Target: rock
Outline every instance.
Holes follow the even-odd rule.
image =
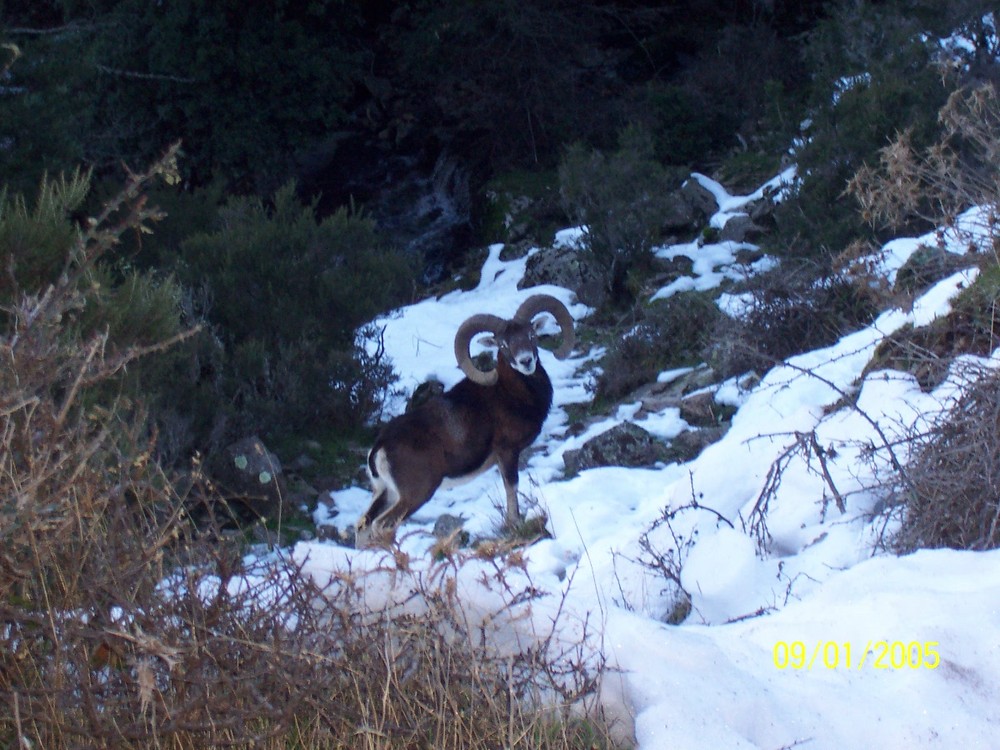
[[[670,460],[668,448],[665,444],[645,430],[632,422],[624,422],[594,438],[577,450],[568,451],[563,455],[567,474],[574,475],[586,469],[605,466],[642,467],[650,467],[659,462]]]
[[[316,490],[307,485],[302,484],[294,489],[291,489],[285,499],[287,505],[301,510],[313,506],[320,495]]]
[[[665,456],[662,460],[666,463],[683,463],[695,459],[705,448],[721,439],[728,430],[729,424],[715,426],[685,431],[673,438],[666,450]]]
[[[493,240],[509,244],[525,242],[534,247],[545,237],[550,236],[552,229],[565,224],[565,213],[562,208],[558,188],[553,184],[534,184],[510,185],[504,188],[494,186],[486,189],[485,196],[489,204],[486,217],[485,233]]]
[[[453,537],[459,546],[467,546],[470,540],[470,535],[465,531],[462,528],[466,519],[461,516],[457,516],[445,513],[439,516],[436,520],[433,529],[434,536],[438,539],[446,539]]]
[[[685,181],[679,191],[690,204],[696,212],[700,213],[702,217],[706,218],[710,217],[717,212],[719,207],[715,196],[707,189],[700,184],[697,180],[692,178]]]
[[[667,382],[657,382],[649,383],[638,388],[629,395],[624,401],[633,403],[637,401],[641,402],[641,407],[637,415],[642,416],[654,413],[658,413],[669,407],[680,407],[682,398],[687,394],[707,387],[713,384],[716,378],[714,370],[706,366],[701,366],[683,374]]]
[[[754,222],[749,215],[741,213],[730,216],[721,230],[718,238],[720,242],[725,241],[730,241],[740,243],[748,241],[763,234],[763,229]]]
[[[747,266],[757,263],[766,256],[759,248],[743,247],[736,251],[735,255],[736,263]]]
[[[671,384],[654,383],[642,386],[631,393],[623,402],[630,403],[640,402],[640,407],[634,416],[640,419],[652,414],[658,414],[669,408],[677,408],[680,404],[680,394]]]
[[[662,278],[672,280],[684,276],[690,276],[694,274],[694,261],[685,255],[681,255],[668,259],[654,256],[651,263],[654,270]]]
[[[545,284],[551,284],[572,290],[580,302],[592,307],[600,307],[607,298],[607,287],[605,273],[585,252],[572,248],[545,248],[531,256],[527,262],[524,277],[518,288],[522,289]]]
[[[294,459],[288,466],[289,471],[294,472],[307,472],[317,466],[317,461],[309,455],[303,453]]]
[[[690,425],[701,427],[717,426],[721,410],[717,404],[713,393],[703,392],[682,399],[678,404],[681,418]]]
[[[504,201],[504,208],[502,222],[503,228],[507,235],[501,238],[504,242],[516,242],[529,238],[530,224],[530,210],[534,203],[530,197],[522,195],[516,195],[505,194],[502,198],[498,196],[496,202]]]
[[[922,245],[911,255],[897,272],[893,291],[919,294],[934,284],[970,264],[969,257],[949,252],[939,247]]]
[[[278,519],[289,509],[288,494],[281,464],[277,457],[267,449],[258,437],[250,437],[232,444],[223,450],[218,458],[212,462],[212,476],[223,495],[230,504],[236,503],[244,508],[256,519]]]
[[[661,218],[661,228],[665,233],[694,229],[705,217],[704,211],[696,206],[688,194],[681,189],[671,192],[664,197],[663,204],[663,214]]]
[[[775,223],[774,215],[776,207],[774,197],[777,193],[777,190],[768,190],[763,197],[746,205],[745,208],[750,218],[756,225],[764,227],[773,227]]]

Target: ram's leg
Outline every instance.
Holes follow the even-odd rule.
[[[518,454],[501,456],[498,462],[506,494],[506,511],[505,526],[510,529],[515,528],[522,519],[519,509],[517,487],[518,489]]]
[[[377,544],[384,535],[384,527],[383,518],[399,504],[400,494],[393,477],[384,450],[378,450],[369,455],[368,467],[373,496],[371,504],[356,524],[355,546],[361,548]]]
[[[442,479],[436,474],[411,472],[406,482],[397,482],[390,465],[383,453],[376,453],[372,467],[373,502],[358,523],[356,531],[356,544],[358,548],[369,546],[384,546],[393,543],[398,526],[426,503],[440,485]]]
[[[359,549],[373,544],[376,531],[376,521],[389,505],[389,490],[384,486],[380,487],[376,486],[373,490],[373,499],[370,506],[357,522],[355,532],[355,546]]]

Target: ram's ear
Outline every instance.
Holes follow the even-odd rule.
[[[499,345],[495,337],[491,335],[479,338],[478,341],[482,346],[489,348],[498,348]]]

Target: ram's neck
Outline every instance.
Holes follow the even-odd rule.
[[[553,396],[553,386],[547,373],[539,361],[532,375],[526,376],[514,370],[506,360],[501,357],[497,364],[498,380],[497,387],[501,387],[516,400],[524,404],[526,411],[530,411],[533,415],[539,414],[543,420],[551,407]]]

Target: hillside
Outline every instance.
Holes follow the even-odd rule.
[[[996,332],[1000,326],[1000,37],[988,0],[683,0],[438,0],[278,2],[0,2],[0,735],[0,747],[315,750],[652,750],[686,748],[994,747],[997,743],[1000,447]],[[570,357],[557,359],[550,339],[565,333],[544,316],[540,359],[554,384],[554,403],[520,465],[521,524],[503,525],[505,491],[496,470],[432,496],[383,548],[356,549],[354,526],[371,501],[363,466],[381,423],[461,378],[452,343],[460,323],[478,312],[508,316],[539,291],[563,301],[576,326]],[[483,365],[493,353],[479,340],[472,348]]]
[[[637,747],[883,747],[992,746],[1000,659],[993,637],[994,599],[1000,591],[1000,556],[995,552],[924,551],[899,558],[887,550],[902,518],[888,494],[893,460],[908,461],[909,441],[954,404],[970,381],[989,375],[992,357],[956,359],[944,381],[928,393],[911,374],[871,366],[881,343],[905,326],[924,327],[949,312],[951,300],[979,274],[974,255],[966,268],[942,279],[914,299],[909,309],[886,309],[873,323],[828,347],[799,355],[752,380],[730,378],[683,394],[690,399],[708,393],[717,405],[735,408],[727,433],[691,461],[639,468],[603,467],[564,477],[566,452],[627,421],[666,441],[692,429],[674,405],[655,412],[641,402],[623,403],[576,435],[566,408],[589,401],[588,383],[603,351],[582,347],[566,362],[542,358],[556,385],[556,407],[527,463],[525,503],[546,520],[551,536],[521,551],[524,566],[503,583],[539,590],[537,599],[490,614],[504,594],[489,575],[493,564],[471,558],[453,572],[471,618],[485,617],[492,642],[523,647],[552,633],[562,646],[580,637],[609,666],[601,693],[625,727],[634,724]],[[441,514],[459,515],[471,537],[491,537],[499,523],[503,487],[494,471],[468,485],[440,492],[399,530],[399,552],[355,551],[330,543],[300,543],[291,554],[324,586],[334,571],[378,571],[366,583],[370,603],[407,600],[435,567],[433,525]],[[448,351],[454,322],[480,311],[509,315],[524,296],[541,290],[562,297],[584,327],[589,311],[562,288],[518,289],[528,258],[504,261],[502,246],[492,247],[476,288],[423,301],[379,320],[386,350],[408,384],[435,377],[451,386],[460,376]],[[871,259],[890,283],[916,250],[932,243],[959,257],[973,249],[956,234],[892,240]],[[370,496],[364,488],[333,492],[332,503],[317,510],[317,521],[346,529],[366,507]],[[706,264],[688,287],[717,286],[736,262],[730,259]],[[657,255],[692,254],[726,258],[715,246],[656,248]],[[730,215],[739,202],[714,183],[713,189]],[[974,210],[963,219],[985,241]],[[657,379],[665,385],[685,374],[675,370]]]

